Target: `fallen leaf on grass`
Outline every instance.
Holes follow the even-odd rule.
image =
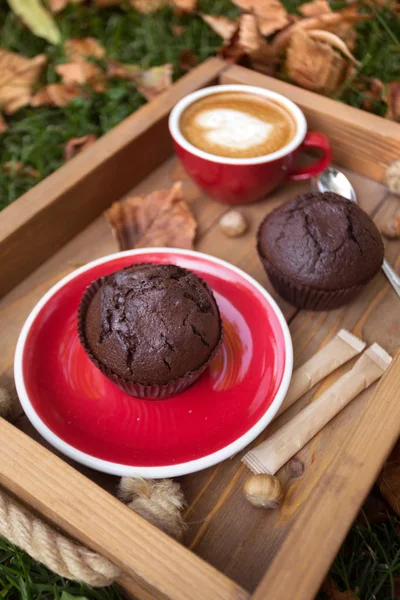
[[[105,57],[106,52],[104,46],[96,39],[92,37],[88,37],[86,38],[72,38],[65,41],[64,48],[65,53],[70,62],[85,62],[87,58],[96,58],[100,59]]]
[[[137,88],[147,100],[151,100],[159,94],[170,87],[172,83],[172,76],[173,68],[171,64],[168,64],[143,70],[137,65],[120,63],[119,61],[112,60],[108,61],[107,74],[110,77],[115,77],[132,81],[134,82]]]
[[[379,492],[374,487],[365,500],[356,522],[362,524],[371,524],[369,525],[385,522],[390,518],[388,507]]]
[[[298,31],[313,29],[319,29],[328,30],[342,37],[339,30],[343,29],[343,32],[348,32],[350,26],[360,21],[370,19],[370,15],[363,14],[359,14],[353,6],[334,13],[328,13],[313,17],[305,18],[292,24],[276,35],[271,45],[273,51],[277,55],[287,47],[290,42],[293,35]]]
[[[373,110],[374,103],[378,101],[383,100],[384,86],[383,82],[377,78],[370,78],[359,76],[353,80],[352,85],[355,89],[359,90],[362,94],[363,99],[362,106],[367,111]],[[351,77],[353,73],[349,72],[349,77]]]
[[[68,4],[76,4],[81,3],[85,0],[47,0],[47,3],[50,9],[53,13],[58,13],[65,9]]]
[[[308,35],[312,37],[312,39],[317,40],[328,43],[330,46],[334,47],[339,50],[350,60],[356,65],[361,64],[357,60],[352,54],[343,40],[337,35],[329,31],[314,29],[310,29],[312,30],[308,30]]]
[[[59,44],[61,40],[61,34],[55,21],[51,13],[37,0],[8,0],[11,9],[23,22],[33,34],[46,40],[52,44]]]
[[[328,94],[332,94],[336,91],[343,80],[346,68],[346,62],[329,44],[313,39],[307,31],[300,30],[293,34],[287,51],[286,68],[290,79],[297,84],[307,89]]]
[[[21,174],[30,177],[34,178],[38,178],[40,175],[39,171],[29,166],[23,164],[21,161],[14,160],[12,161],[8,161],[4,163],[0,166],[0,170],[4,170],[8,174],[12,175],[17,174]]]
[[[400,80],[395,82],[390,82],[387,86],[386,92],[383,99],[387,102],[388,108],[385,117],[394,121],[400,121]]]
[[[46,56],[41,54],[31,59],[25,58],[17,54],[4,50],[0,48],[0,108],[7,114],[12,114],[28,103],[31,95],[33,86],[37,83],[43,68],[47,62]]]
[[[193,51],[189,50],[185,50],[180,53],[179,58],[179,66],[182,71],[186,73],[193,69],[199,62],[199,58]]]
[[[274,70],[274,62],[270,47],[259,30],[257,20],[255,16],[251,14],[244,14],[239,18],[237,29],[231,39],[221,47],[220,53],[225,59],[234,62],[238,62],[244,57],[248,57],[252,66],[259,71],[269,74],[273,74]]]
[[[312,17],[322,15],[320,14],[332,13],[328,0],[313,0],[301,5],[298,9],[301,14],[305,17]]]
[[[62,83],[68,86],[76,84],[81,85],[87,85],[97,92],[101,92],[105,90],[106,84],[104,73],[98,66],[92,63],[82,62],[73,62],[69,63],[61,64],[55,67],[55,71],[62,77]]]
[[[185,30],[185,27],[182,25],[173,25],[171,26],[171,30],[172,34],[176,37],[178,37],[182,36]]]
[[[64,107],[75,98],[84,95],[84,91],[76,85],[54,84],[49,84],[41,89],[32,96],[30,103],[32,107],[47,106],[51,106]]]
[[[176,9],[178,13],[183,14],[193,13],[196,9],[197,5],[197,0],[170,0],[171,5]]]
[[[329,578],[326,578],[321,587],[321,591],[325,593],[328,596],[329,600],[357,600],[358,596],[354,593],[352,591],[348,590],[341,592],[333,580]]]
[[[222,16],[211,15],[205,14],[201,14],[202,19],[208,24],[211,29],[225,41],[227,41],[231,39],[237,29],[238,26],[236,22],[226,17]]]
[[[93,134],[88,134],[78,138],[72,138],[68,140],[64,148],[64,160],[68,161],[81,152],[94,144],[96,140],[96,136]]]
[[[1,113],[0,114],[0,134],[4,132],[8,129],[8,125]]]
[[[168,0],[130,0],[130,5],[134,8],[139,12],[145,14],[154,12],[168,4]],[[121,0],[119,2],[121,5]]]
[[[182,198],[182,182],[176,182],[171,189],[155,191],[145,196],[129,197],[125,200],[114,203],[104,214],[111,227],[115,238],[121,250],[144,247],[175,247],[192,249],[196,227],[196,223],[188,207]]]
[[[289,16],[286,10],[279,0],[233,0],[234,3],[243,10],[253,13],[257,18],[260,31],[264,36],[268,36],[286,27],[290,22]]]

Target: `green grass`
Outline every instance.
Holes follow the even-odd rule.
[[[56,575],[40,564],[32,560],[27,554],[0,538],[0,598],[6,600],[85,600],[123,600],[116,586],[100,589],[95,589],[66,580]]]
[[[114,79],[103,94],[88,91],[88,97],[75,99],[65,108],[24,108],[10,119],[10,127],[0,138],[0,165],[11,160],[19,160],[39,171],[39,178],[32,178],[20,173],[6,173],[0,170],[0,209],[5,207],[63,164],[63,146],[68,139],[91,133],[100,136],[116,125],[146,101],[130,82]],[[182,52],[189,49],[196,54],[200,62],[215,54],[222,42],[197,15],[178,16],[168,7],[152,15],[140,15],[126,4],[119,8],[103,9],[85,4],[70,6],[56,18],[64,38],[93,36],[103,43],[110,58],[147,67],[171,62],[174,66],[174,79],[182,75],[179,59]],[[400,79],[400,19],[384,8],[378,11],[374,10],[375,19],[357,24],[358,40],[354,53],[362,62],[359,76],[381,78],[384,83]],[[30,33],[9,9],[6,0],[0,0],[0,47],[31,57],[43,51],[50,60],[40,84],[58,82],[54,67],[65,60],[62,47],[54,47]],[[230,0],[200,0],[198,11],[235,17],[240,13]],[[357,107],[362,107],[366,94],[355,87],[351,79],[342,86],[337,99]],[[373,104],[373,111],[382,116],[386,111],[386,104],[378,98]],[[299,0],[283,0],[289,11],[294,12],[301,3]],[[184,25],[184,32],[180,37],[173,36],[172,27],[177,24]],[[334,7],[341,8],[343,0],[337,0]]]

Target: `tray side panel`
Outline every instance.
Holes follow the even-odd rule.
[[[382,462],[382,449],[387,454],[396,441],[399,433],[400,407],[398,400],[398,390],[400,386],[400,353],[398,353],[391,366],[366,404],[360,420],[355,423],[343,445],[339,449],[329,468],[321,477],[313,493],[293,526],[263,579],[252,597],[253,600],[275,600],[279,598],[296,598],[296,600],[308,600],[314,596],[324,576],[340,547],[343,538],[350,526],[354,517],[354,509],[360,507],[365,495],[365,487],[367,480],[371,485],[378,475]],[[351,489],[344,483],[351,480]]]
[[[76,157],[40,183],[3,211],[0,218],[0,298],[4,295],[70,239],[85,227],[108,206],[127,192],[162,163],[173,151],[166,122],[169,112],[179,99],[192,91],[215,82],[226,65],[218,59],[210,59],[181,79],[166,92],[141,108],[96,142],[92,147]]]
[[[332,144],[334,162],[378,181],[384,181],[385,170],[393,162],[399,159],[400,153],[400,125],[383,118],[341,103],[293,85],[239,66],[234,66],[221,75],[221,84],[242,84],[258,86],[272,90],[285,96],[297,104],[305,114],[310,130],[320,131],[328,136]]]
[[[249,594],[231,580],[207,564],[139,516],[108,493],[6,421],[0,418],[0,452],[3,459],[0,466],[0,483],[59,527],[86,545],[102,554],[122,569],[123,573],[154,600],[198,600],[206,598],[217,600],[248,600]]]

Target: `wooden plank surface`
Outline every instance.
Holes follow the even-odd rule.
[[[166,92],[141,108],[105,135],[83,154],[77,156],[33,188],[14,203],[2,211],[0,222],[0,298],[10,290],[70,239],[90,223],[113,201],[119,198],[161,164],[172,152],[172,145],[166,123],[170,110],[181,97],[197,89],[215,82],[226,65],[218,59],[210,59],[181,79]]]
[[[391,366],[377,387],[376,391],[365,404],[360,420],[355,420],[347,438],[335,456],[330,466],[321,476],[313,492],[298,519],[289,532],[286,539],[252,598],[254,600],[275,600],[279,598],[294,598],[298,600],[309,600],[318,590],[323,576],[340,547],[343,537],[351,525],[354,517],[354,508],[360,508],[365,495],[365,479],[375,479],[381,468],[381,453],[376,450],[384,447],[385,454],[395,443],[399,434],[400,406],[398,399],[398,392],[400,385],[400,353],[397,354]],[[293,566],[291,569],[283,568],[283,561]],[[351,479],[351,489],[343,483]]]
[[[297,104],[305,114],[310,130],[320,131],[328,136],[332,144],[334,160],[337,164],[345,166],[353,171],[379,181],[384,181],[384,175],[386,168],[400,156],[400,125],[362,110],[357,109],[287,83],[238,66],[234,66],[221,75],[221,83],[239,83],[265,87],[286,96]]]
[[[189,552],[182,546],[138,516],[131,510],[87,478],[26,435],[4,420],[0,418],[0,451],[2,458],[0,484],[10,490],[24,502],[46,516],[49,520],[88,546],[100,552],[123,570],[126,577],[134,580],[136,589],[142,590],[156,600],[201,600],[208,598],[218,600],[247,600],[248,594],[231,580]]]
[[[251,507],[243,498],[242,487],[248,473],[240,461],[240,455],[215,467],[181,479],[188,502],[186,519],[189,526],[184,545],[238,583],[241,587],[230,587],[224,578],[222,585],[229,597],[245,597],[243,590],[254,591],[268,568],[279,555],[283,571],[286,567],[285,545],[317,491],[321,477],[331,474],[337,449],[342,447],[354,424],[360,420],[371,396],[372,390],[364,393],[349,406],[277,474],[287,489],[286,501],[280,510],[267,512]],[[400,346],[400,320],[399,301],[381,272],[352,304],[340,310],[318,313],[297,310],[276,298],[290,324],[295,349],[295,364],[301,364],[327,342],[338,329],[345,326],[369,343],[376,341],[393,354]],[[271,210],[294,195],[309,189],[308,182],[285,185],[263,202],[242,208],[250,224],[249,230],[243,237],[229,240],[217,229],[218,218],[230,208],[207,200],[194,185],[187,180],[180,166],[172,158],[134,188],[134,194],[170,186],[176,180],[183,179],[185,196],[198,222],[197,249],[233,262],[248,272],[271,292],[271,287],[258,259],[255,248],[255,233],[262,218]],[[18,333],[28,313],[43,293],[64,275],[81,264],[116,250],[115,242],[103,217],[99,217],[89,227],[74,238],[0,301],[0,325],[3,343],[0,358],[0,384],[13,389],[12,370],[13,354]],[[348,171],[359,197],[360,204],[380,224],[400,210],[399,200],[388,193],[384,185]],[[80,529],[85,516],[91,515],[91,506],[83,504],[77,515],[71,511],[69,499],[65,496],[60,505],[54,502],[49,515],[56,521],[61,510],[60,525],[72,534],[96,548],[100,539],[92,529]],[[312,401],[344,371],[349,365],[331,376],[275,422],[259,439],[264,439],[302,407]],[[18,480],[10,469],[6,483],[19,493],[29,487],[28,501],[36,491],[34,479]],[[85,468],[84,472],[112,493],[118,478],[104,477]],[[395,266],[400,267],[400,241],[391,241],[386,248],[387,257]],[[366,494],[376,473],[366,469],[358,488],[359,498]],[[382,461],[391,444],[389,437],[375,448],[377,461]],[[233,66],[229,72],[244,83],[257,74],[242,73],[242,69]],[[149,573],[146,565],[131,562],[127,568],[144,575],[144,581]],[[349,502],[346,511],[346,524],[354,517],[358,507],[357,502]],[[140,581],[134,588],[143,598],[156,597],[151,595],[139,576]],[[181,548],[182,554],[177,555],[190,570],[194,564]],[[18,422],[19,427],[32,434],[32,429],[23,416]],[[207,599],[218,598],[210,588],[207,595],[185,597]],[[35,507],[47,509],[46,498],[40,497]],[[319,570],[321,579],[330,559],[325,553],[325,561]],[[315,575],[307,583],[314,591],[317,579]],[[316,531],[320,545],[324,543],[324,536]],[[153,559],[159,567],[156,552]],[[124,520],[129,514],[123,509]],[[178,594],[184,594],[179,585]],[[395,414],[392,425],[396,427]]]

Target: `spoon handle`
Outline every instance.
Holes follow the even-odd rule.
[[[385,258],[383,263],[382,268],[387,278],[391,284],[398,296],[400,297],[400,278],[394,270],[386,260]]]

